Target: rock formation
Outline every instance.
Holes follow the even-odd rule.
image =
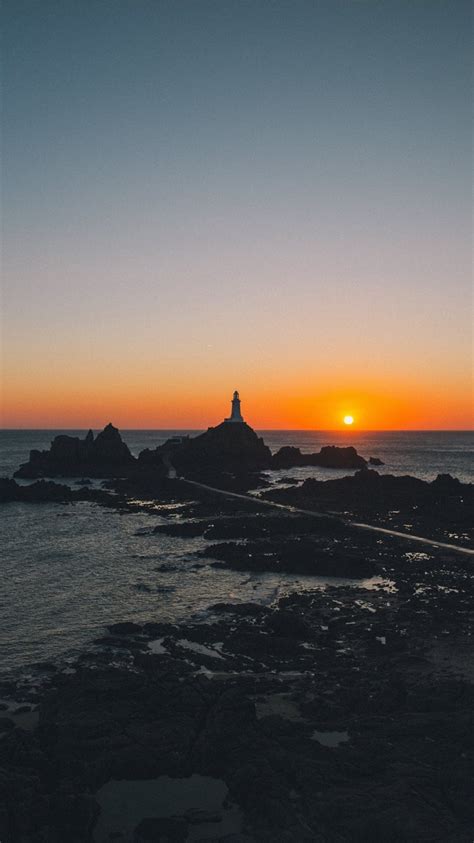
[[[0,504],[16,502],[33,504],[52,503],[71,503],[75,501],[86,501],[118,506],[121,500],[118,495],[113,496],[101,489],[94,489],[87,486],[79,488],[72,488],[64,484],[59,484],[49,480],[41,479],[29,484],[21,485],[11,478],[0,478]]]
[[[241,473],[256,471],[271,467],[272,456],[270,450],[250,426],[243,422],[238,424],[231,424],[224,422],[219,425],[196,437],[185,441],[172,449],[172,462],[179,474],[194,475],[209,471]]]
[[[351,446],[347,447],[327,446],[322,447],[319,453],[312,453],[308,454],[302,453],[299,448],[290,446],[283,446],[278,452],[273,455],[271,469],[284,469],[305,466],[316,466],[328,468],[355,469],[363,468],[367,463],[365,459],[357,453],[356,449]]]
[[[455,531],[456,543],[472,528],[472,512],[474,504],[474,485],[462,483],[449,475],[440,475],[431,482],[409,476],[382,475],[366,467],[353,475],[324,481],[308,478],[297,488],[276,489],[263,493],[263,497],[303,509],[337,512],[377,521],[388,527],[435,537],[441,528],[450,524]],[[444,542],[455,537],[442,535]]]
[[[118,476],[129,473],[135,466],[137,462],[122,439],[117,429],[110,422],[95,439],[91,429],[84,439],[67,435],[59,435],[53,440],[49,451],[31,450],[29,462],[22,465],[15,474],[16,477],[24,478],[88,476],[95,477]]]

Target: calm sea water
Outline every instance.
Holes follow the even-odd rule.
[[[120,620],[178,620],[201,614],[214,602],[249,600],[271,601],[290,591],[312,587],[327,580],[275,574],[251,575],[211,568],[205,559],[197,569],[195,552],[205,545],[204,539],[187,540],[151,534],[154,526],[166,520],[159,515],[125,515],[82,502],[70,506],[9,504],[2,507],[0,534],[2,550],[0,565],[0,673],[10,673],[38,661],[74,655],[107,625]],[[473,434],[468,432],[356,432],[266,431],[260,432],[273,451],[288,443],[307,451],[318,450],[324,444],[353,444],[363,456],[378,456],[386,462],[381,472],[408,473],[431,481],[438,473],[449,473],[469,483],[473,478]],[[0,431],[0,476],[11,476],[20,463],[27,459],[30,448],[47,448],[58,431]],[[123,431],[123,437],[135,455],[144,447],[154,447],[177,431]],[[275,481],[284,473],[299,477],[314,476],[326,479],[350,472],[307,468],[273,473]],[[167,573],[156,569],[165,562],[171,567]],[[85,431],[72,432],[84,436]]]

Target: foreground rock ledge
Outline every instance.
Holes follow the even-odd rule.
[[[474,701],[472,665],[473,583],[461,561],[440,552],[429,560],[408,559],[390,569],[392,591],[343,587],[292,595],[280,601],[276,609],[252,604],[216,604],[208,624],[120,623],[109,628],[109,635],[77,660],[74,674],[53,673],[49,690],[40,697],[38,728],[29,733],[11,723],[0,740],[0,838],[3,843],[92,843],[98,815],[97,790],[109,780],[204,775],[224,780],[232,800],[243,810],[245,839],[268,842],[383,840],[396,841],[471,841],[474,816],[471,794],[473,752],[472,708]],[[173,826],[183,829],[188,821],[184,816]],[[156,653],[148,645],[157,639],[161,642]]]

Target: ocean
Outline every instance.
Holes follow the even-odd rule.
[[[147,621],[179,621],[193,616],[206,617],[210,604],[223,601],[260,601],[268,603],[291,591],[322,586],[331,579],[281,574],[248,574],[211,568],[206,559],[197,559],[195,554],[206,545],[206,539],[182,539],[152,533],[153,527],[166,521],[156,509],[156,515],[139,514],[127,515],[82,502],[67,506],[56,504],[33,505],[14,503],[3,505],[0,532],[1,549],[0,628],[1,663],[0,673],[7,676],[52,659],[72,660],[93,638],[102,635],[105,625],[124,620]],[[259,431],[273,452],[283,445],[294,445],[305,451],[317,451],[323,444],[352,445],[365,457],[380,457],[386,464],[378,470],[385,473],[409,474],[431,481],[439,473],[448,473],[467,483],[474,479],[473,432],[430,432],[282,431]],[[30,448],[47,449],[54,436],[61,432],[84,436],[86,431],[0,430],[0,477],[12,476],[19,464],[27,460]],[[122,437],[135,455],[145,447],[154,447],[180,431],[124,431]],[[313,468],[303,468],[269,473],[275,482],[286,474],[298,478],[313,476],[324,479],[346,475],[352,472]],[[156,570],[166,562],[169,571]],[[200,431],[183,431],[193,436]]]

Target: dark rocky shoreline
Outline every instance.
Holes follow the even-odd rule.
[[[415,553],[394,538],[356,537],[348,527],[334,531],[334,522],[247,511],[222,498],[219,508],[207,496],[189,505],[190,523],[210,540],[238,538],[245,542],[304,543],[312,540],[314,555],[323,557],[341,543],[381,577],[381,585],[368,590],[354,584],[291,595],[274,606],[219,604],[211,608],[208,621],[173,625],[158,622],[114,624],[65,672],[51,664],[43,690],[21,701],[37,706],[38,725],[26,731],[20,713],[2,712],[0,747],[0,838],[3,843],[84,843],[95,840],[101,789],[109,781],[204,776],[225,783],[229,798],[210,822],[208,813],[150,818],[127,837],[111,826],[109,840],[182,840],[217,839],[228,841],[286,841],[471,840],[474,820],[470,791],[473,755],[472,709],[474,700],[472,661],[473,582],[470,560],[443,550]],[[236,805],[242,818],[240,831],[219,836],[219,828]],[[20,699],[18,688],[3,686],[2,698]]]

